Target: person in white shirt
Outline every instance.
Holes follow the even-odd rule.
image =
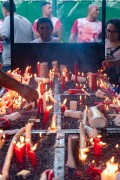
[[[100,41],[100,37],[102,30],[102,23],[97,19],[99,14],[99,6],[96,4],[90,4],[88,7],[88,13],[87,17],[83,18],[78,18],[74,23],[71,30],[70,39],[69,41],[72,43],[76,42],[80,43],[85,42],[98,42]]]

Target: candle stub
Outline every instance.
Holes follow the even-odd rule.
[[[64,112],[64,116],[67,117],[78,119],[81,119],[83,116],[83,112],[81,111],[77,111],[69,110],[65,110]]]
[[[76,111],[77,107],[77,101],[70,101],[70,110],[72,110]]]
[[[16,174],[16,177],[20,178],[25,179],[30,176],[31,172],[28,170],[22,170]]]

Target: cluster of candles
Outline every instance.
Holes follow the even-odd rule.
[[[31,125],[29,122],[26,126],[26,139],[22,136],[20,136],[20,140],[19,142],[15,142],[14,140],[13,145],[13,151],[15,155],[16,159],[16,160],[18,163],[22,163],[24,158],[25,158],[26,154],[27,155],[32,165],[32,166],[36,166],[36,155],[34,151],[36,150],[37,144],[35,144],[32,148],[31,145],[32,147],[31,136]]]
[[[118,163],[115,163],[114,160],[114,156],[107,162],[106,163],[106,169],[103,170],[101,166],[101,168],[99,167],[95,167],[95,165],[93,161],[90,166],[90,167],[88,166],[87,170],[88,170],[92,171],[87,174],[91,173],[95,173],[94,172],[100,175],[101,175],[101,180],[117,180],[117,177],[119,173],[118,170]],[[94,143],[92,138],[91,140],[90,138],[90,142],[93,146],[94,154],[96,156],[100,156],[102,155],[102,151],[103,147],[107,144],[105,143],[104,143],[100,140],[101,136],[96,136],[98,137],[94,139]],[[84,163],[85,163],[87,157],[87,153],[91,150],[88,147],[86,148],[80,149],[79,155],[79,159]],[[114,152],[118,152],[118,146],[119,148],[118,143],[115,148],[117,150]]]

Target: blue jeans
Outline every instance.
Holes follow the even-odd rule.
[[[11,70],[11,65],[9,66],[3,66],[2,69],[5,73],[9,70]]]

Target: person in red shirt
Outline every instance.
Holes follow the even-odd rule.
[[[70,38],[70,42],[79,42],[77,43],[86,42],[98,42],[100,41],[100,37],[102,30],[102,24],[101,22],[97,20],[99,13],[99,6],[96,4],[90,4],[88,7],[88,13],[87,17],[83,18],[78,18],[74,23],[71,30]]]
[[[52,16],[52,4],[49,2],[43,2],[41,6],[42,10],[42,17],[50,18],[53,24],[53,28],[54,27],[52,35],[59,38],[60,40],[61,38],[61,36],[62,26],[60,21],[59,18]],[[33,24],[33,29],[35,33],[37,39],[38,38],[40,37],[36,29],[37,27],[37,23],[38,19],[36,19]]]

